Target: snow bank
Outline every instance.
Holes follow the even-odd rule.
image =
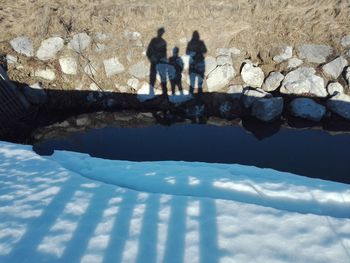
[[[58,151],[50,159],[56,161],[66,168],[91,179],[139,191],[154,193],[187,196],[205,197],[217,199],[223,199],[261,205],[278,209],[302,213],[312,213],[316,214],[350,218],[350,189],[349,185],[327,181],[314,179],[269,169],[263,169],[251,166],[224,164],[214,164],[191,162],[135,162],[108,160],[93,158],[86,154]]]
[[[91,158],[86,155],[60,152],[49,158],[38,156],[27,146],[17,145],[0,142],[0,262],[151,262],[303,262],[350,262],[350,219],[346,218],[349,202],[348,185],[304,178],[274,171],[242,166],[193,163],[162,162],[148,163],[118,162]],[[294,208],[276,209],[286,203]],[[336,204],[336,209],[330,210],[330,203]],[[318,213],[314,206],[320,208]]]

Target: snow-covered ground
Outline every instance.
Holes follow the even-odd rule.
[[[58,152],[49,157],[38,156],[27,146],[0,142],[0,262],[18,263],[23,262],[136,262],[140,263],[173,262],[261,262],[265,263],[284,262],[339,262],[350,263],[350,185],[307,178],[268,169],[236,165],[179,162],[135,162],[102,160],[83,154],[67,152]]]

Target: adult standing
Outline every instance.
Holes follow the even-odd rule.
[[[193,94],[195,85],[197,78],[198,88],[198,93],[202,93],[204,77],[205,69],[205,59],[204,55],[207,51],[204,41],[201,40],[198,31],[194,31],[192,37],[192,38],[188,43],[186,50],[186,54],[190,57],[189,65],[190,87],[190,93]]]
[[[157,32],[157,37],[154,37],[150,42],[147,49],[146,54],[151,64],[150,69],[150,94],[154,94],[154,89],[156,80],[157,72],[160,76],[163,95],[167,94],[166,82],[167,80],[167,44],[163,37],[165,32],[164,28],[159,28]]]

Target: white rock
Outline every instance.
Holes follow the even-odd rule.
[[[252,64],[248,63],[245,63],[242,69],[241,74],[243,80],[247,86],[255,88],[259,88],[262,86],[264,79],[264,73],[261,68],[257,67]]]
[[[7,54],[6,56],[6,60],[8,64],[16,64],[18,60],[17,57],[10,54]]]
[[[346,79],[349,86],[350,86],[350,67],[347,67],[345,71],[345,79]]]
[[[323,118],[326,113],[326,108],[323,106],[317,103],[313,100],[309,98],[296,98],[291,102],[289,106],[289,110],[293,116],[294,116],[314,121],[319,121]]]
[[[119,61],[117,57],[114,57],[103,61],[104,66],[107,78],[108,77],[109,77],[116,74],[120,74],[120,73],[124,72],[125,68],[124,67]]]
[[[89,75],[91,76],[92,75],[96,75],[97,72],[99,67],[98,63],[93,61],[94,62],[88,62],[84,67],[84,72]]]
[[[64,40],[60,37],[52,37],[42,41],[40,46],[36,54],[36,57],[41,60],[44,61],[50,60],[50,59],[54,58],[59,51],[64,47]]]
[[[280,92],[286,94],[293,94],[298,95],[307,94],[319,97],[325,97],[328,95],[325,86],[323,78],[315,75],[316,72],[315,69],[308,67],[302,67],[288,73],[285,77],[280,88]]]
[[[326,45],[319,45],[307,44],[299,47],[298,52],[299,50],[299,56],[301,59],[305,59],[309,62],[314,63],[318,63],[318,64],[326,62],[328,56],[329,56],[333,53],[333,49],[330,47]]]
[[[205,59],[205,76],[208,76],[217,66],[217,62],[216,58],[215,58],[211,56],[207,56]],[[188,67],[187,68],[188,70]]]
[[[348,64],[347,60],[343,57],[341,56],[322,66],[322,69],[325,74],[330,77],[334,79],[336,79],[340,76],[344,69]]]
[[[231,65],[233,64],[232,62],[232,58],[229,56],[228,56],[221,55],[217,57],[216,60],[218,66],[221,66],[227,64]]]
[[[49,69],[44,69],[46,70],[36,70],[35,73],[35,77],[38,77],[51,81],[55,80],[56,76],[55,77],[55,72],[53,70]]]
[[[227,65],[219,66],[216,68],[208,75],[207,82],[208,91],[210,92],[214,92],[218,91],[224,87],[235,77],[236,73],[234,69],[231,65]]]
[[[33,44],[31,39],[28,37],[24,36],[20,36],[10,41],[10,44],[15,51],[20,54],[22,54],[28,57],[32,57],[34,54]]]
[[[303,61],[301,59],[297,58],[290,58],[288,61],[288,69],[291,69],[296,68],[303,64]]]
[[[41,87],[39,83],[35,83],[35,84],[28,86],[25,87],[23,91],[25,96],[30,103],[35,104],[42,104],[46,103],[48,98],[47,97],[46,91]]]
[[[344,47],[350,46],[350,35],[346,35],[348,36],[344,36],[341,40],[341,45]]]
[[[132,78],[127,81],[127,85],[131,87],[136,90],[138,89],[140,82],[137,78]]]
[[[227,92],[232,98],[236,99],[240,99],[243,94],[243,90],[244,90],[242,85],[230,85]]]
[[[150,68],[149,64],[143,61],[142,61],[130,66],[130,67],[128,71],[130,75],[131,75],[136,78],[143,79],[150,75]]]
[[[338,82],[331,82],[333,83],[329,83],[327,87],[328,94],[332,96],[337,94],[338,93],[344,93],[344,89],[342,85]]]
[[[262,87],[262,89],[269,92],[272,91],[276,90],[280,85],[283,79],[284,79],[284,75],[282,73],[278,72],[271,72],[267,78],[266,79]]]
[[[62,72],[69,75],[73,75],[77,74],[77,71],[78,67],[76,59],[72,57],[64,57],[59,59],[59,62]]]
[[[272,95],[263,90],[259,88],[255,89],[245,89],[243,92],[243,103],[246,108],[247,108],[251,107],[255,100],[257,100],[263,98],[268,98],[272,97]]]
[[[346,58],[350,58],[350,50],[346,51],[344,55]]]
[[[85,33],[81,33],[74,35],[68,45],[68,48],[72,49],[79,53],[83,52],[89,46],[91,42],[91,37],[84,32]]]
[[[289,46],[286,46],[282,48],[281,53],[273,57],[273,60],[278,63],[282,62],[283,61],[287,60],[291,58],[293,54],[293,47]]]
[[[327,102],[327,107],[333,112],[349,120],[350,120],[350,96],[345,94],[339,93],[334,96],[330,98]]]
[[[272,121],[278,118],[281,114],[283,110],[284,102],[282,97],[273,97],[271,98],[266,98],[255,100],[252,106],[252,115],[256,117],[258,119],[262,121],[267,122]]]
[[[94,91],[100,91],[100,89],[97,84],[93,82],[93,83],[90,84],[89,89],[89,90]]]

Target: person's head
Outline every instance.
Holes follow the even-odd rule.
[[[179,52],[179,48],[175,46],[173,49],[173,56],[178,56]]]
[[[200,38],[199,32],[198,31],[194,31],[192,37],[193,40],[199,40]]]
[[[158,37],[162,37],[165,32],[165,29],[162,27],[158,29],[157,34]]]

